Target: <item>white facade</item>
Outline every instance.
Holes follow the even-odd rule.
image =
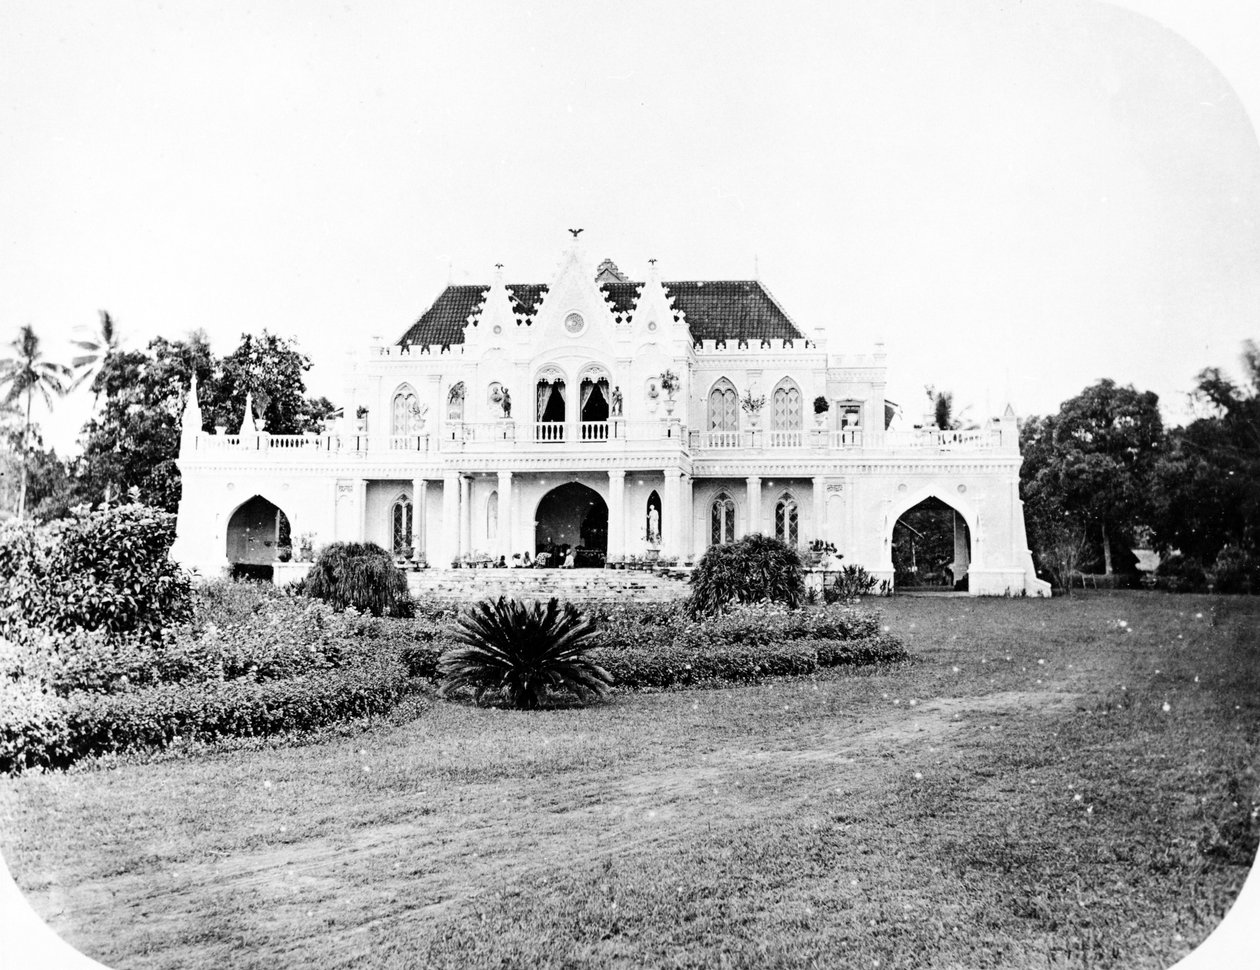
[[[300,535],[313,533],[315,547],[336,540],[370,540],[397,550],[401,540],[435,567],[472,554],[508,557],[548,545],[601,546],[609,560],[635,555],[694,560],[714,541],[760,532],[798,541],[829,540],[851,562],[892,581],[892,532],[899,516],[929,496],[945,501],[968,527],[955,566],[967,573],[972,594],[1048,593],[1034,574],[1018,491],[1018,433],[1013,412],[975,431],[885,430],[885,355],[830,355],[821,338],[805,338],[758,283],[662,283],[653,266],[644,284],[631,284],[605,263],[598,273],[575,243],[547,286],[505,286],[500,275],[489,288],[449,288],[407,336],[446,335],[440,343],[399,342],[365,348],[348,370],[342,426],[323,435],[273,436],[244,424],[244,434],[203,434],[194,395],[186,412],[180,459],[183,488],[174,558],[207,573],[227,565],[232,522],[234,559],[241,548],[240,509],[258,495],[287,516],[296,551]],[[753,414],[734,403],[747,394],[766,397],[764,409]],[[559,493],[569,505],[544,498],[567,483],[581,483],[599,498],[571,487]],[[441,313],[456,313],[455,339],[441,329]],[[464,290],[476,295],[471,311],[459,318]],[[666,372],[678,377],[675,390],[661,388]],[[820,396],[831,408],[817,416],[812,403]],[[267,558],[271,540],[263,535],[257,556]],[[503,389],[511,395],[510,416],[503,410]]]

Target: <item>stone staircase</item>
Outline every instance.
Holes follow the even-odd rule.
[[[503,596],[525,600],[546,600],[553,596],[572,602],[609,601],[664,602],[683,598],[690,592],[685,571],[675,571],[672,575],[643,571],[596,569],[426,569],[406,574],[410,591],[419,600],[472,601]]]

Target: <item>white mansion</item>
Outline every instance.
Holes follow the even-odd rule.
[[[759,531],[805,547],[819,539],[881,578],[893,579],[892,536],[900,515],[933,498],[955,510],[953,580],[965,578],[972,594],[1045,593],[1049,587],[1034,576],[1018,491],[1018,435],[1013,411],[975,431],[891,430],[882,346],[871,355],[829,354],[820,331],[807,338],[759,281],[662,281],[652,264],[643,283],[629,281],[609,260],[594,268],[575,239],[549,283],[518,284],[452,285],[395,342],[364,348],[347,375],[345,418],[326,434],[271,436],[247,413],[241,427],[204,434],[194,386],[186,408],[179,464],[183,485],[174,558],[209,574],[231,563],[268,563],[308,543],[366,539],[431,566],[553,552],[582,568],[636,557],[693,562],[710,545]]]

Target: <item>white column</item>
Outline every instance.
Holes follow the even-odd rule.
[[[413,516],[413,543],[416,556],[430,559],[427,541],[427,480],[422,478],[415,478],[413,482],[412,512]]]
[[[460,476],[460,522],[459,551],[461,555],[472,551],[472,525],[471,476]]]
[[[509,471],[498,471],[498,533],[496,538],[497,552],[505,557],[510,563],[513,547],[512,531],[513,523],[513,503],[512,499],[513,487],[513,473]]]
[[[459,538],[460,530],[459,503],[461,478],[458,472],[450,471],[445,473],[443,480],[443,547],[440,552],[443,561],[439,564],[444,568],[449,568],[452,559],[459,555]]]
[[[609,479],[608,516],[608,548],[607,553],[609,558],[625,556],[625,522],[624,499],[625,470],[620,469],[610,469],[608,473]]]
[[[747,534],[765,532],[762,523],[761,500],[762,489],[760,477],[748,477],[746,481],[747,485],[747,497],[748,515]]]
[[[662,555],[669,557],[681,555],[681,525],[682,521],[681,508],[681,469],[667,467],[664,471],[664,492],[662,496]]]
[[[690,558],[694,555],[693,533],[694,524],[693,489],[693,478],[689,476],[683,476],[681,485],[680,510],[682,517],[681,542],[681,554],[684,560]]]
[[[356,483],[355,496],[356,494],[358,528],[357,541],[367,541],[367,479],[358,479]]]
[[[832,541],[831,532],[827,518],[827,495],[825,481],[821,476],[815,476],[813,480],[813,538],[825,541]],[[802,540],[809,541],[802,536]]]

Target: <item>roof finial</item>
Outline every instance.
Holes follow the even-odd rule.
[[[572,234],[574,239],[576,240],[580,233],[585,230],[581,228],[575,229],[570,228],[568,231]]]

